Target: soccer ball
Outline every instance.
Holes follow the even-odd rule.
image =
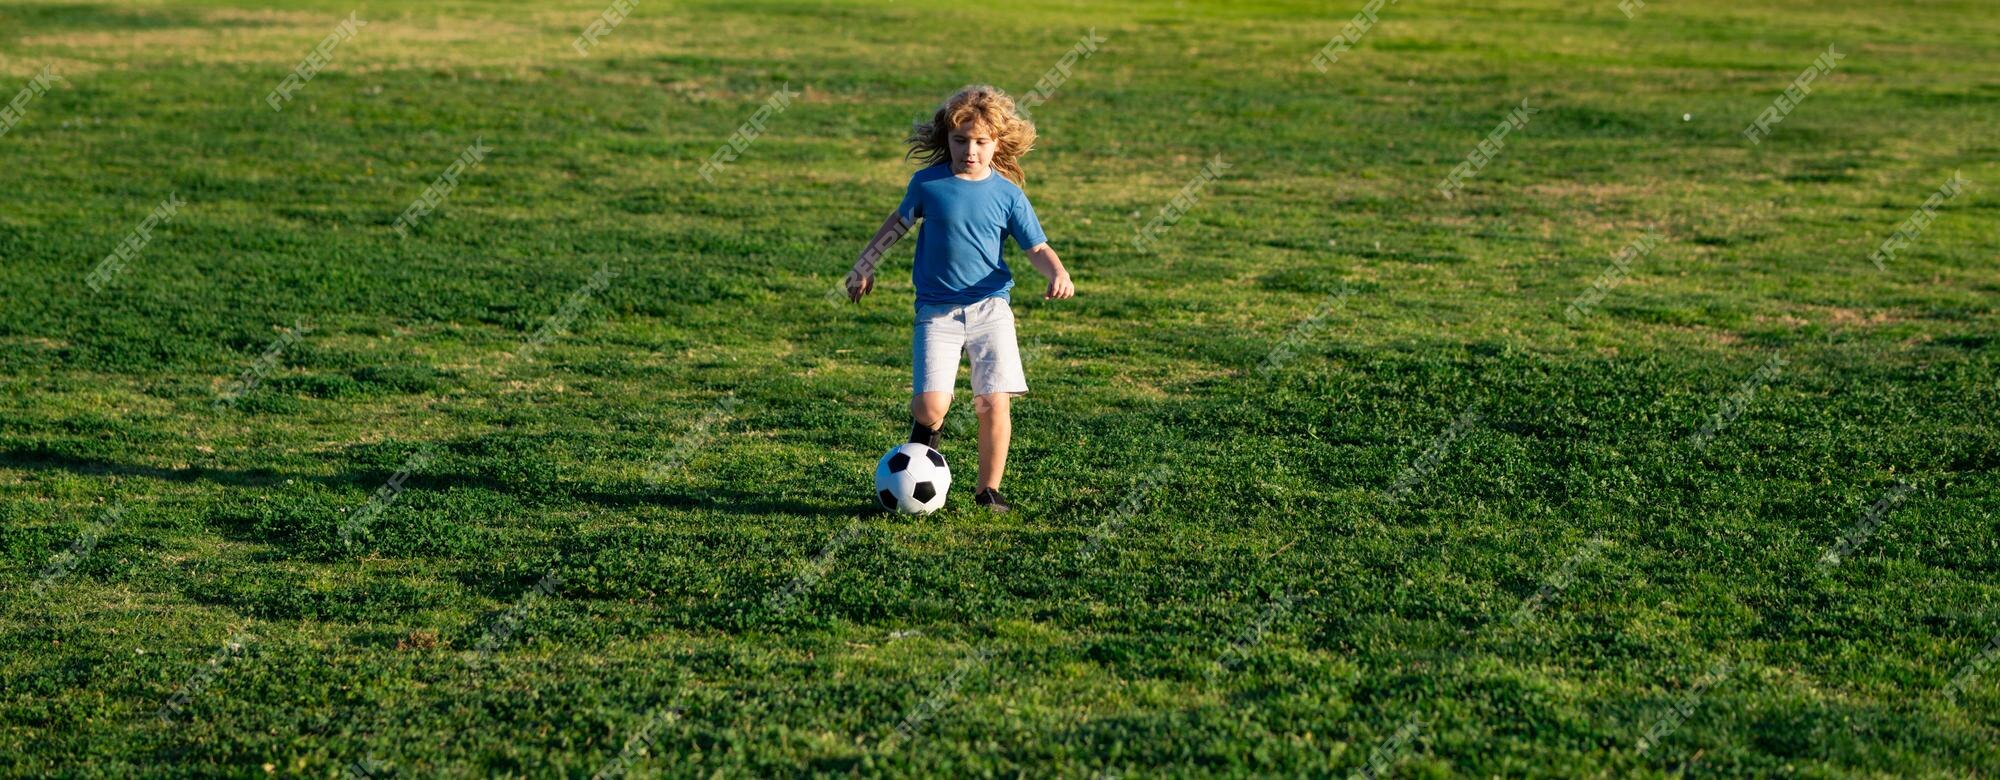
[[[942,507],[948,494],[951,478],[949,469],[943,456],[932,447],[913,442],[897,446],[882,457],[878,463],[875,475],[875,485],[878,501],[884,508],[905,514],[927,514]]]

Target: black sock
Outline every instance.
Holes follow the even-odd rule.
[[[913,443],[920,443],[935,449],[939,447],[940,429],[933,429],[913,420],[912,432],[909,441]]]

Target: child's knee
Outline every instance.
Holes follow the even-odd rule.
[[[974,410],[976,414],[983,416],[996,413],[1005,413],[1009,410],[1011,396],[1006,393],[990,393],[992,394],[974,396]]]
[[[921,393],[913,394],[910,408],[912,416],[920,422],[934,427],[940,423],[948,411],[951,398],[950,393]]]

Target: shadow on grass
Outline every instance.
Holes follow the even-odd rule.
[[[566,496],[581,503],[610,508],[652,506],[695,511],[707,511],[746,516],[791,515],[818,519],[867,517],[883,512],[877,505],[857,500],[849,505],[832,505],[798,499],[774,497],[742,490],[710,490],[697,492],[678,489],[656,489],[642,484],[626,483],[613,486],[584,483],[571,483],[574,489],[566,492]]]
[[[306,480],[334,486],[361,484],[358,480],[288,475],[269,469],[224,470],[195,466],[184,468],[169,468],[107,462],[37,449],[14,449],[0,452],[0,467],[28,471],[63,471],[84,476],[117,476],[147,478],[173,482],[190,483],[205,481],[237,487],[266,487],[283,483],[287,480]]]
[[[219,18],[193,10],[165,9],[139,9],[104,3],[51,5],[38,3],[0,3],[0,21],[19,23],[21,28],[49,33],[93,31],[137,31],[181,28],[246,27],[264,27],[272,24],[253,20]]]
[[[552,507],[583,505],[610,508],[660,507],[741,515],[793,515],[811,518],[845,518],[870,516],[880,511],[874,504],[857,500],[850,505],[834,506],[797,499],[777,498],[745,490],[715,490],[696,492],[673,488],[658,488],[642,483],[603,483],[566,481],[552,477],[535,485],[476,472],[414,472],[403,486],[407,490],[443,491],[452,488],[470,488],[511,497],[525,504]],[[188,484],[207,482],[239,488],[269,488],[289,482],[304,482],[332,489],[358,489],[370,491],[385,484],[394,473],[370,468],[333,476],[290,474],[266,468],[232,470],[200,466],[175,468],[119,463],[38,449],[0,450],[0,468],[28,471],[58,471],[87,476],[135,477]]]

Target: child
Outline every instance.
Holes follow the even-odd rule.
[[[929,122],[917,123],[907,141],[910,156],[930,165],[911,176],[902,204],[889,215],[846,278],[847,293],[854,303],[874,288],[874,268],[888,248],[921,219],[912,274],[916,294],[913,345],[912,441],[936,448],[955,385],[961,350],[969,356],[978,432],[978,467],[975,502],[999,513],[1012,508],[998,492],[1011,435],[1010,398],[1028,392],[1009,304],[1012,274],[1002,257],[1003,236],[1011,236],[1037,270],[1049,280],[1044,300],[1071,298],[1075,291],[1063,264],[1048,243],[1022,187],[1025,179],[1017,159],[1031,149],[1036,132],[1008,96],[991,86],[966,86],[944,102]]]

